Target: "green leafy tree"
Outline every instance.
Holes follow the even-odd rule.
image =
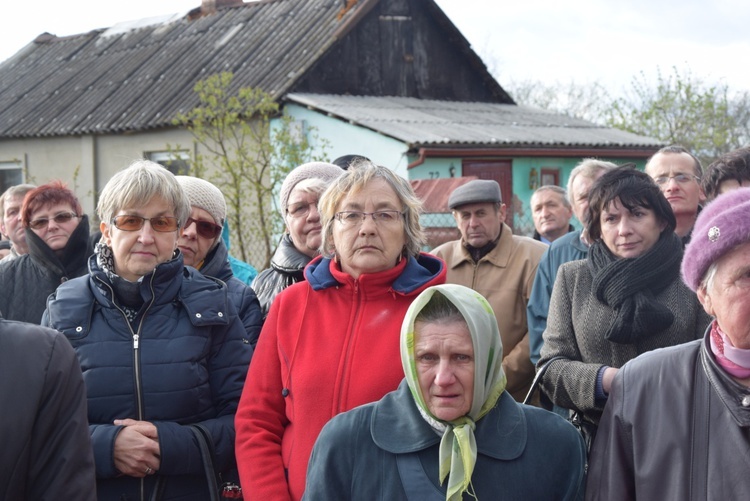
[[[633,79],[629,91],[622,97],[615,99],[606,109],[604,123],[617,128],[658,139],[666,143],[682,145],[693,153],[706,165],[721,154],[746,144],[748,140],[748,125],[750,118],[750,97],[747,92],[731,93],[726,83],[711,84],[695,76],[688,70],[681,72],[674,67],[671,74],[663,75],[659,70],[655,84],[642,73]]]
[[[189,174],[210,181],[223,191],[228,207],[228,218],[232,234],[232,252],[244,261],[252,263],[261,269],[268,267],[283,228],[283,219],[274,205],[274,194],[289,171],[299,164],[321,159],[314,155],[310,140],[319,140],[313,127],[308,134],[302,133],[290,117],[281,114],[278,105],[269,94],[258,88],[242,88],[232,91],[233,73],[223,72],[199,81],[194,88],[200,103],[191,110],[176,117],[175,124],[186,127],[190,131],[199,147]],[[321,141],[323,151],[328,143]]]

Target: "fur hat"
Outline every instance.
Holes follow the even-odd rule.
[[[462,205],[485,202],[496,203],[502,202],[501,193],[499,185],[495,180],[486,180],[476,179],[468,182],[460,186],[453,191],[450,196],[448,202],[449,209],[454,209]]]
[[[186,194],[191,206],[200,208],[208,212],[213,218],[216,224],[222,226],[226,218],[227,208],[223,193],[214,185],[209,182],[202,179],[190,176],[175,176]]]
[[[341,167],[330,163],[320,162],[309,162],[301,165],[292,170],[286,177],[281,188],[279,198],[279,209],[283,217],[285,215],[289,197],[292,191],[297,184],[305,179],[314,178],[321,179],[328,184],[345,172]]]
[[[721,195],[707,205],[699,214],[692,231],[691,241],[686,247],[682,262],[682,274],[684,282],[695,292],[698,288],[710,265],[718,260],[734,248],[739,245],[750,241],[750,188],[740,188]]]

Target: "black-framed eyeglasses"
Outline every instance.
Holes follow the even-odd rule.
[[[191,224],[196,223],[196,232],[202,237],[208,239],[214,239],[218,237],[221,233],[223,229],[222,226],[220,226],[211,222],[207,221],[200,220],[189,217],[186,222],[183,231],[188,228]]]
[[[164,216],[159,216],[152,218],[146,218],[134,215],[122,215],[112,218],[112,225],[123,231],[137,231],[143,228],[146,221],[148,221],[154,231],[161,232],[171,232],[176,231],[179,227],[179,221],[176,217]]]
[[[684,184],[690,181],[694,180],[699,181],[700,179],[698,176],[689,174],[682,173],[678,173],[673,176],[661,176],[654,178],[655,184],[662,186],[667,184],[670,179],[674,179],[678,184]]]
[[[385,210],[383,211],[368,212],[356,211],[343,211],[335,213],[335,218],[339,220],[342,225],[349,227],[359,226],[364,222],[367,216],[371,216],[373,220],[376,224],[390,224],[399,221],[404,212],[393,210]]]
[[[286,211],[289,216],[295,219],[306,217],[310,213],[311,207],[317,207],[318,202],[317,200],[313,202],[302,202],[290,204],[287,206]]]
[[[70,221],[74,218],[78,218],[79,217],[76,213],[72,212],[62,212],[57,214],[51,218],[40,218],[32,220],[28,223],[30,228],[36,230],[42,229],[48,226],[50,220],[54,221],[58,225],[64,224]]]

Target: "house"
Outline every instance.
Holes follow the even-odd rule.
[[[411,179],[473,175],[498,178],[508,199],[523,205],[532,186],[549,182],[564,184],[567,172],[583,156],[602,156],[615,160],[643,162],[659,145],[656,141],[595,126],[545,112],[518,107],[488,71],[469,44],[433,0],[263,0],[244,3],[240,0],[202,0],[201,5],[186,13],[129,22],[68,37],[44,33],[0,65],[0,189],[21,182],[44,182],[57,177],[68,181],[79,195],[87,212],[92,214],[97,193],[111,176],[137,158],[147,157],[176,169],[184,168],[199,150],[188,131],[173,124],[174,117],[198,105],[194,84],[210,75],[225,71],[234,72],[234,88],[259,87],[272,95],[305,131],[313,127],[331,143],[330,158],[356,152],[390,167]]]

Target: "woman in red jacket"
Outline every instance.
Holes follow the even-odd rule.
[[[272,305],[255,352],[236,417],[236,452],[245,499],[301,499],[304,489],[307,464],[314,443],[323,425],[335,415],[380,398],[397,387],[403,376],[399,352],[400,323],[413,299],[425,288],[445,282],[445,267],[441,260],[420,252],[423,236],[419,222],[420,202],[407,181],[388,169],[366,161],[353,166],[333,183],[321,198],[319,207],[323,221],[322,256],[312,261],[305,271],[306,281],[294,284],[277,296]]]

